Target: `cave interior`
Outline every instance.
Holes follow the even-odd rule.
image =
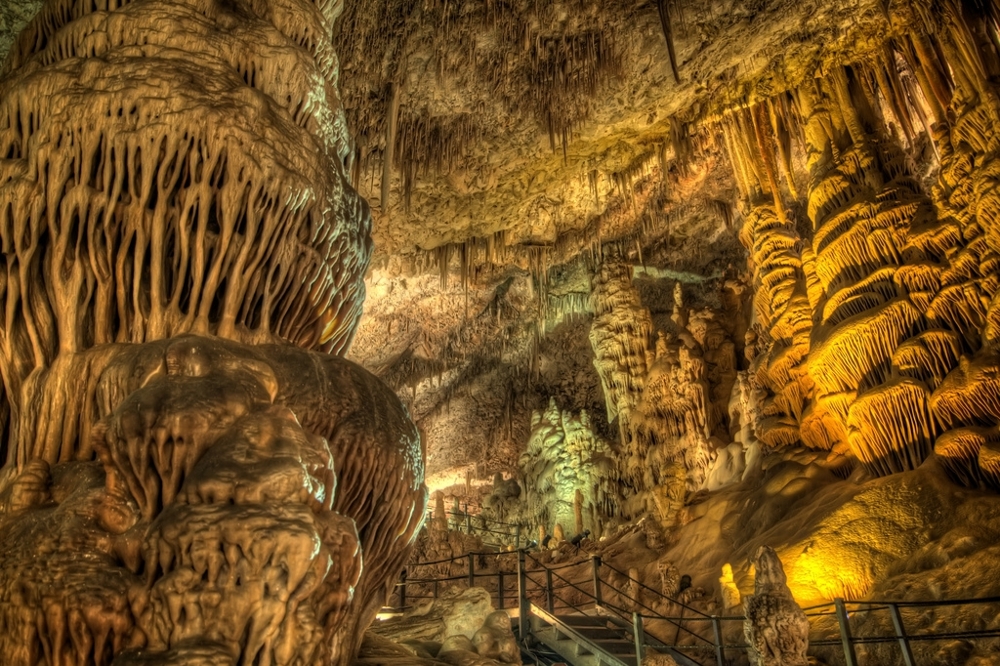
[[[709,616],[741,616],[723,628],[737,665],[842,665],[844,654],[809,639],[839,639],[836,618],[800,615],[837,599],[929,602],[1000,597],[1000,2],[979,0],[6,0],[0,10],[0,489],[0,662],[5,666],[214,666],[522,663],[495,596],[456,589],[389,622],[375,618],[398,597],[399,572],[435,560],[434,575],[461,579],[466,565],[494,574],[506,566],[485,553],[520,549],[587,582],[595,555],[623,575],[608,584],[661,617],[682,606]],[[907,631],[957,635],[912,644],[916,663],[968,666],[1000,665],[1000,635],[973,639],[960,632],[1000,628],[1000,603],[972,606],[913,606],[903,613]],[[863,665],[911,664],[892,641],[857,646]],[[854,632],[895,635],[889,615],[855,615]]]

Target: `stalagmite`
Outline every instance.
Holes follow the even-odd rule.
[[[660,582],[661,594],[665,597],[671,598],[676,598],[679,591],[680,574],[677,568],[672,561],[665,559],[660,559],[657,563],[657,567],[660,577]]]
[[[639,612],[642,607],[642,593],[641,582],[639,576],[639,570],[633,567],[628,570],[628,583],[627,592],[628,596],[627,605],[631,607],[634,612]]]
[[[519,461],[520,474],[525,492],[507,502],[501,497],[506,491],[500,487],[484,503],[485,513],[498,520],[502,510],[504,522],[520,524],[529,529],[539,529],[539,544],[556,524],[576,525],[575,534],[583,533],[585,517],[592,513],[598,520],[616,516],[620,499],[611,483],[613,464],[609,444],[594,434],[587,411],[576,415],[560,410],[554,398],[550,399],[548,409],[532,414],[532,433],[526,448]]]
[[[749,650],[751,661],[756,666],[805,666],[809,663],[806,654],[808,648],[809,621],[792,596],[782,564],[774,550],[764,545],[758,551],[755,558],[755,571],[754,594],[746,597],[743,602],[743,609],[745,614],[744,631],[750,646]]]

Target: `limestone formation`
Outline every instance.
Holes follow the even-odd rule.
[[[505,611],[492,609],[490,595],[483,587],[461,590],[450,590],[443,596],[401,617],[383,621],[373,628],[374,633],[413,648],[419,646],[431,656],[448,663],[473,663],[489,666],[496,664],[521,664],[520,651],[511,628],[510,618]]]
[[[345,663],[357,647],[357,635],[383,603],[386,586],[404,562],[426,501],[416,432],[389,391],[348,361],[283,345],[248,346],[211,338],[185,336],[141,345],[115,345],[74,355],[69,369],[89,368],[95,375],[92,395],[99,419],[90,434],[97,461],[30,458],[19,474],[13,464],[6,467],[0,497],[6,497],[0,572],[10,595],[14,582],[31,593],[20,604],[8,597],[1,620],[6,628],[0,648],[8,664],[36,663],[40,654],[63,654],[69,663],[106,663],[128,647],[148,663],[173,663],[186,649],[215,650],[228,656],[290,664],[298,662]],[[374,507],[365,497],[374,490],[385,500]],[[52,553],[41,567],[36,552]]]
[[[676,598],[679,591],[680,574],[673,562],[666,559],[662,559],[656,563],[660,579],[660,589],[662,596],[669,598]]]
[[[712,312],[691,312],[684,306],[681,289],[675,289],[671,331],[658,331],[655,338],[649,311],[642,307],[625,264],[604,262],[594,279],[592,301],[595,314],[589,335],[595,357],[594,364],[604,388],[609,421],[617,424],[621,446],[617,466],[619,491],[624,500],[622,509],[625,517],[636,517],[647,512],[666,524],[674,522],[687,492],[699,489],[707,477],[715,446],[712,437],[726,411],[736,374],[734,346]]]
[[[722,569],[722,575],[719,580],[722,603],[722,608],[727,611],[730,609],[739,607],[742,601],[740,592],[735,583],[731,564],[725,563]]]
[[[988,306],[996,290],[995,253],[976,218],[970,186],[976,177],[963,155],[978,151],[987,161],[989,134],[973,116],[989,116],[993,98],[981,80],[983,63],[973,55],[982,45],[971,27],[979,18],[950,19],[964,11],[953,3],[941,2],[939,30],[929,14],[915,21],[915,10],[900,2],[893,20],[913,31],[899,43],[893,42],[873,62],[833,68],[828,75],[794,91],[791,105],[785,96],[730,115],[723,126],[736,180],[749,208],[742,234],[755,272],[755,308],[764,336],[756,342],[755,378],[769,393],[756,426],[756,435],[771,446],[803,445],[842,452],[849,449],[871,474],[889,474],[917,467],[930,454],[942,424],[946,428],[974,424],[934,407],[948,403],[939,389],[963,356],[978,354],[988,327]],[[785,211],[780,171],[789,176],[781,137],[792,127],[799,127],[810,177],[805,213],[812,229],[805,240],[796,230],[803,227]],[[892,131],[903,128],[909,137],[916,117],[937,123],[929,134],[941,157],[941,180],[929,195],[918,181]],[[956,461],[948,467],[971,481],[977,472]],[[950,105],[957,119],[954,134],[943,110]],[[964,449],[944,444],[937,448],[946,456]],[[787,191],[796,197],[794,178],[787,178]]]
[[[0,87],[0,302],[0,375],[3,379],[0,490],[0,660],[5,664],[346,664],[401,568],[424,515],[423,455],[416,430],[389,389],[361,368],[329,353],[344,353],[356,327],[364,294],[362,278],[371,253],[369,208],[346,181],[348,143],[337,91],[338,64],[330,42],[340,3],[156,0],[129,3],[51,0],[22,32],[4,64]]]
[[[806,654],[808,647],[809,623],[804,613],[796,603],[787,585],[787,581],[782,564],[774,550],[765,546],[759,549],[755,558],[756,573],[753,594],[744,599],[743,608],[746,618],[744,625],[751,661],[756,666],[805,666],[809,663]]]
[[[484,552],[517,530],[533,555],[586,586],[597,554],[618,590],[665,613],[679,610],[640,582],[713,615],[744,605],[757,662],[804,663],[807,629],[798,607],[842,597],[937,599],[1000,595],[996,576],[1000,475],[1000,6],[995,0],[843,0],[491,2],[380,0],[49,0],[13,43],[0,71],[0,592],[0,664],[347,664],[405,562],[410,620],[430,607],[418,600],[464,582],[471,566],[493,593],[501,570],[511,592],[515,559]],[[406,638],[384,663],[480,665],[517,658],[503,618],[481,604],[447,631]],[[918,663],[985,664],[995,646],[970,640],[917,644]],[[982,619],[952,607],[906,612],[907,630],[968,634]],[[39,2],[9,0],[0,9],[1,51]],[[436,502],[425,530],[424,457]],[[864,657],[890,664],[889,645],[866,644]],[[827,620],[816,620],[813,636],[834,637]],[[334,356],[347,353],[386,384]],[[893,631],[876,619],[854,617],[870,630]],[[808,657],[832,663],[823,640]]]
[[[519,502],[519,513],[507,513],[508,521],[515,518],[526,527],[525,534],[540,527],[550,532],[556,524],[575,527],[575,535],[587,529],[597,532],[602,524],[618,514],[618,500],[612,478],[613,461],[609,445],[591,431],[589,415],[584,411],[578,416],[561,411],[553,398],[544,412],[535,412],[532,421],[532,436],[519,462],[520,475],[525,491]]]

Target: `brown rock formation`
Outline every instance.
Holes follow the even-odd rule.
[[[807,658],[809,623],[803,611],[795,602],[787,585],[782,563],[773,549],[765,546],[760,548],[755,559],[756,574],[753,594],[743,601],[746,618],[744,626],[747,640],[751,646],[751,662],[757,666],[806,666],[809,662]]]
[[[0,303],[0,371],[4,391],[3,468],[0,472],[0,659],[4,664],[347,663],[406,558],[426,506],[420,441],[397,398],[370,374],[326,352],[343,352],[353,336],[365,290],[361,279],[371,252],[367,206],[345,180],[347,141],[336,88],[338,67],[330,42],[337,3],[169,1],[99,3],[52,0],[24,31],[7,60],[0,84]]]

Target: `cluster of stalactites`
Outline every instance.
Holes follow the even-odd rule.
[[[1000,106],[990,78],[1000,72],[1000,47],[988,39],[998,16],[991,3],[981,11],[947,0],[931,4],[896,5],[898,24],[911,26],[911,32],[890,39],[872,61],[835,69],[791,94],[734,114],[722,123],[738,183],[749,208],[743,235],[755,276],[757,320],[766,335],[755,363],[758,379],[774,393],[771,413],[783,421],[786,442],[772,436],[769,418],[758,424],[767,442],[828,448],[846,445],[871,473],[886,474],[915,468],[935,447],[959,481],[990,484],[996,427],[1000,414],[985,377],[1000,365],[993,352],[1000,312],[995,306],[998,282],[994,211],[1000,210],[995,189]],[[797,197],[788,161],[787,129],[796,130],[810,176],[805,205],[812,236],[801,243],[790,224],[784,225],[783,197]],[[940,178],[930,196],[911,174],[903,147],[914,147],[921,129],[927,132],[940,159]],[[808,316],[789,319],[790,304]],[[796,370],[807,370],[805,382],[795,383]]]
[[[363,301],[363,274],[371,253],[369,209],[345,181],[346,132],[336,90],[337,60],[328,41],[340,2],[296,0],[221,3],[193,0],[140,3],[51,1],[27,28],[6,63],[6,77],[0,81],[0,239],[2,246],[0,364],[12,398],[32,368],[49,364],[56,355],[113,342],[142,342],[194,331],[250,342],[284,339],[302,347],[340,353],[350,344]]]
[[[398,169],[404,204],[408,206],[417,175],[430,170],[445,173],[465,158],[467,146],[497,130],[482,123],[479,113],[450,115],[415,105],[408,91],[407,53],[429,53],[439,76],[470,77],[470,72],[482,82],[480,99],[471,101],[476,108],[496,100],[514,116],[532,117],[549,136],[551,148],[566,147],[574,131],[591,115],[593,100],[607,83],[621,73],[627,47],[619,41],[618,24],[603,17],[612,9],[593,2],[580,3],[567,16],[559,4],[524,2],[463,5],[440,0],[417,4],[400,0],[379,0],[349,5],[336,38],[338,50],[353,75],[344,88],[353,136],[357,137],[355,164],[358,177],[380,178],[383,212],[387,212],[394,168]],[[489,39],[483,39],[483,26],[488,26]]]
[[[614,481],[614,465],[609,444],[593,432],[588,413],[584,410],[577,414],[561,410],[553,397],[547,409],[532,414],[531,435],[526,449],[519,459],[520,475],[525,490],[521,503],[521,520],[530,528],[541,528],[551,535],[559,524],[565,533],[572,529],[577,534],[588,528],[594,534],[599,534],[604,524],[618,513],[617,487]]]
[[[757,332],[756,338],[749,340],[754,357],[752,371],[756,383],[768,390],[755,427],[758,439],[773,447],[789,446],[801,441],[817,448],[830,448],[832,443],[806,419],[806,410],[814,387],[803,363],[809,353],[812,324],[803,263],[803,241],[785,210],[782,194],[783,184],[794,197],[796,190],[792,167],[792,131],[801,124],[789,96],[783,95],[773,100],[728,114],[722,122],[727,147],[741,194],[749,204],[740,235],[741,242],[749,251],[748,259],[754,287],[754,310]]]
[[[922,354],[929,362],[928,381],[934,390],[929,403],[939,432],[933,448],[956,481],[972,486],[985,486],[1000,489],[997,436],[1000,410],[996,378],[1000,370],[997,342],[1000,336],[1000,230],[996,213],[1000,208],[996,174],[1000,171],[1000,102],[994,82],[1000,73],[1000,49],[989,36],[994,34],[999,7],[990,1],[978,9],[951,0],[925,7],[915,4],[914,10],[930,29],[922,39],[913,38],[922,64],[920,81],[936,120],[933,136],[941,164],[940,176],[932,192],[932,201],[945,232],[921,234],[936,269],[924,280],[937,279],[936,299],[929,307],[939,323]]]
[[[683,303],[683,292],[678,282],[670,331],[660,331],[653,342],[654,329],[649,311],[641,303],[628,266],[618,262],[604,262],[592,280],[591,305],[594,315],[590,335],[595,365],[603,385],[610,421],[617,424],[620,440],[614,472],[624,498],[622,513],[631,518],[648,512],[667,524],[674,520],[688,490],[694,491],[704,483],[711,456],[710,438],[726,409],[717,400],[723,394],[727,400],[736,377],[734,348],[719,322],[708,311],[691,312]]]
[[[648,310],[642,307],[639,297],[631,281],[631,267],[625,263],[604,262],[594,276],[591,294],[591,309],[595,314],[589,337],[595,356],[594,364],[602,383],[604,390],[609,422],[619,419],[620,426],[624,427],[642,392],[644,379],[654,359],[653,338],[653,324]]]

